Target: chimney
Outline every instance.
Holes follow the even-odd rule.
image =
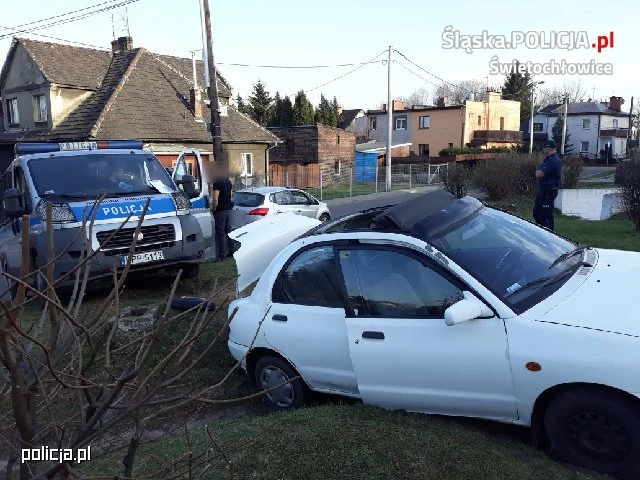
[[[405,102],[401,100],[394,100],[393,103],[393,110],[395,111],[400,110],[404,110],[405,108]]]
[[[133,49],[133,41],[132,37],[128,36],[120,37],[118,39],[112,40],[111,45],[113,54],[119,53],[124,51],[128,51]]]
[[[620,112],[622,104],[624,104],[624,99],[621,97],[611,96],[609,100],[609,108],[613,109],[614,110]]]
[[[338,106],[337,110],[337,114],[340,115],[342,114],[343,110],[342,106]]]
[[[190,94],[189,105],[196,120],[203,120],[203,111],[201,94],[200,90],[192,87],[190,90]]]
[[[385,103],[383,104],[382,105],[382,111],[386,112],[387,110],[387,104]]]
[[[445,97],[438,97],[437,100],[436,106],[440,108],[445,107],[446,105],[446,101]]]

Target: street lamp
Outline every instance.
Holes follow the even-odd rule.
[[[537,86],[545,83],[544,81],[540,81],[532,83],[531,98],[531,107],[530,130],[530,135],[529,154],[531,155],[533,152],[533,129],[534,121],[533,123],[534,117],[534,96],[535,90]]]

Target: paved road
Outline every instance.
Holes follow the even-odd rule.
[[[328,206],[334,219],[366,209],[371,208],[399,203],[410,198],[413,195],[424,193],[442,188],[440,184],[431,186],[407,190],[402,190],[365,195],[361,195],[348,198],[344,198],[331,200],[325,200]]]

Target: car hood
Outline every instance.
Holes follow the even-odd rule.
[[[544,314],[535,316],[535,320],[598,330],[640,337],[640,317],[631,305],[638,293],[637,280],[640,270],[640,253],[615,250],[597,249],[598,262],[578,288]]]
[[[237,267],[238,276],[237,291],[240,292],[260,278],[262,274],[281,250],[298,237],[320,224],[319,220],[290,213],[283,213],[265,218],[236,229],[229,233],[229,237],[240,243],[240,248],[235,252],[234,257]]]

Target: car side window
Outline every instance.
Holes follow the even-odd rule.
[[[273,302],[278,303],[337,308],[343,308],[344,306],[339,290],[339,286],[341,282],[339,273],[336,265],[333,247],[329,246],[323,246],[304,251],[294,258],[280,274],[273,287],[272,298]]]
[[[365,248],[361,249],[340,249],[339,257],[350,305],[356,315],[389,318],[444,318],[444,310],[463,298],[462,290],[440,272],[430,267],[412,255],[396,250]]]
[[[26,180],[22,168],[16,167],[14,170],[14,184],[17,189],[22,193],[27,193],[28,190]]]
[[[273,197],[276,204],[281,205],[289,205],[293,203],[291,197],[290,192],[286,191],[279,191],[281,192],[276,192]]]
[[[294,204],[301,205],[308,205],[310,204],[310,200],[303,192],[299,191],[292,191],[291,194],[292,199]]]
[[[13,171],[9,169],[4,172],[2,176],[2,188],[3,200],[4,198],[4,192],[12,188],[12,181]],[[4,200],[0,204],[0,223],[3,223],[8,220],[6,216],[6,212],[4,206]]]

